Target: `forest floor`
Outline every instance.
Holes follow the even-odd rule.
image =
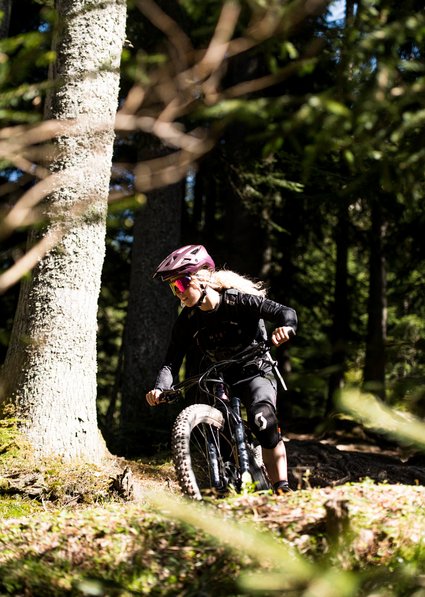
[[[317,436],[292,429],[286,438],[292,492],[282,497],[261,493],[236,496],[199,505],[181,498],[169,454],[134,460],[118,458],[114,461],[121,491],[134,490],[131,499],[96,497],[96,491],[87,500],[69,473],[68,490],[52,501],[41,495],[0,495],[0,508],[8,499],[21,501],[21,506],[31,505],[31,510],[9,511],[0,524],[0,594],[35,597],[96,595],[105,596],[158,595],[194,597],[285,594],[289,588],[291,596],[332,597],[374,596],[379,597],[425,597],[425,456],[370,435],[357,426]],[[36,494],[46,481],[46,470],[40,469],[33,479]],[[262,590],[252,588],[258,581]]]
[[[425,486],[425,455],[409,447],[404,447],[373,434],[367,432],[361,427],[356,425],[318,435],[313,432],[302,432],[293,429],[285,435],[290,485],[293,490],[331,487],[358,482],[368,479],[377,483]],[[178,493],[179,488],[168,456],[163,459],[145,459],[127,462],[134,476],[143,484],[156,485]]]

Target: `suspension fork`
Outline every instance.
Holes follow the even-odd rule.
[[[219,434],[217,439],[214,435],[213,430],[207,425],[206,432],[206,444],[210,466],[211,486],[219,490],[224,488],[226,482],[223,477],[224,471],[221,470],[220,461],[221,457],[220,452],[220,445],[217,446],[217,441],[219,441]],[[221,398],[225,393],[224,386],[222,383],[217,383],[214,388],[214,393]]]
[[[252,478],[249,469],[249,458],[246,440],[246,436],[244,426],[241,415],[241,403],[239,397],[231,395],[231,405],[234,417],[234,428],[237,451],[239,459],[242,481],[242,483],[248,482],[252,482]]]
[[[207,426],[207,448],[209,457],[209,461],[211,466],[210,470],[211,480],[212,486],[217,489],[222,489],[223,483],[220,474],[220,468],[219,463],[218,452],[215,440],[214,435],[209,426]]]

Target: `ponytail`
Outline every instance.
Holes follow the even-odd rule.
[[[235,272],[227,270],[221,270],[215,271],[203,269],[197,272],[196,276],[200,283],[204,283],[219,292],[228,289],[233,288],[243,293],[266,297],[266,291],[263,282],[255,282],[250,279]]]

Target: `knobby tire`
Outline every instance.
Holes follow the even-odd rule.
[[[231,486],[239,491],[240,472],[235,455],[235,447],[229,440],[229,434],[225,432],[225,419],[222,413],[217,408],[204,404],[195,404],[184,409],[177,418],[174,424],[172,432],[172,455],[178,482],[183,493],[194,499],[201,500],[207,495],[224,494]],[[255,452],[254,447],[248,446],[250,465],[250,471],[257,489],[263,490],[269,488],[270,484],[265,473],[261,460]],[[210,437],[210,451],[211,449],[211,438],[214,438],[213,443],[216,458],[215,467],[220,480],[219,486],[214,486],[212,479],[211,470],[214,465],[211,461],[211,455],[208,454],[206,437]]]

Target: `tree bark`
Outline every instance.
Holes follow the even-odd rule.
[[[341,389],[344,381],[344,370],[348,337],[349,322],[348,295],[348,258],[349,236],[349,222],[348,203],[342,199],[338,217],[338,222],[335,235],[336,253],[335,285],[334,298],[333,321],[331,335],[331,347],[332,351],[331,362],[332,371],[330,375],[328,387],[328,396],[326,408],[327,415],[332,411],[334,404],[334,396],[335,392]]]
[[[384,220],[380,203],[373,201],[371,211],[370,252],[369,281],[368,318],[365,362],[364,371],[364,389],[374,393],[383,399],[385,398],[385,348],[387,309],[386,298],[386,264],[383,246],[384,242],[386,224]]]
[[[131,268],[130,293],[123,343],[124,359],[121,410],[121,451],[127,455],[149,452],[154,444],[167,443],[173,411],[170,407],[153,409],[148,406],[145,400],[145,393],[153,387],[157,372],[164,359],[173,323],[177,315],[178,301],[164,284],[152,279],[156,266],[172,251],[180,246],[181,238],[181,219],[184,182],[157,189],[149,193],[145,206],[140,209],[135,221]]]
[[[53,44],[58,58],[50,74],[55,84],[46,104],[45,118],[76,122],[72,135],[66,133],[56,138],[50,171],[64,174],[64,183],[45,200],[46,225],[42,234],[61,229],[62,236],[57,245],[40,259],[31,277],[22,284],[12,337],[4,369],[9,395],[16,407],[18,416],[24,420],[23,429],[37,452],[43,455],[56,454],[68,459],[82,458],[97,463],[105,453],[106,449],[97,427],[96,404],[96,328],[97,304],[105,247],[105,226],[119,82],[119,64],[125,29],[126,6],[124,0],[109,0],[105,3],[94,3],[90,0],[58,0],[56,4],[59,27]]]

